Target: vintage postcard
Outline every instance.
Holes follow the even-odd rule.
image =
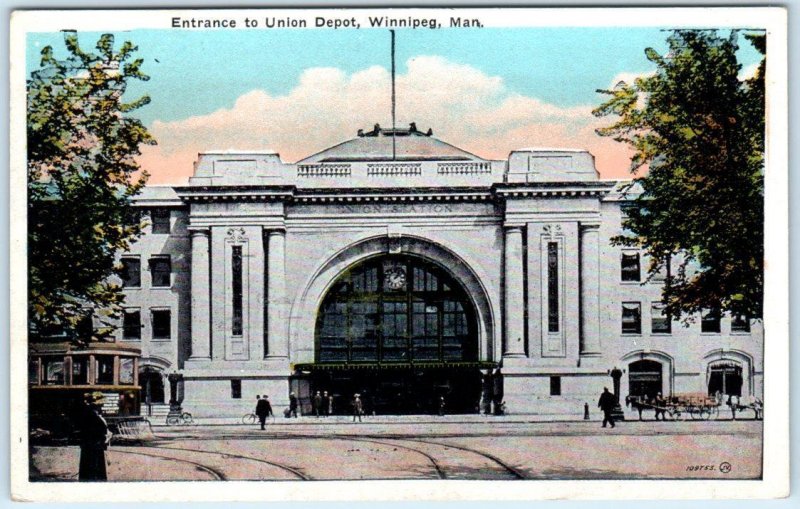
[[[768,498],[788,494],[788,374],[787,63],[786,12],[781,8],[625,9],[377,9],[16,11],[11,20],[11,144],[12,492],[15,499],[40,501],[525,499],[578,498]],[[324,491],[306,487],[327,480]]]

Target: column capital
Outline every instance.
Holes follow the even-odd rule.
[[[207,227],[191,226],[187,228],[189,232],[192,237],[199,236],[210,236],[210,229]]]
[[[587,223],[581,222],[580,225],[580,229],[582,232],[587,231],[593,231],[599,230],[600,227],[600,223]]]
[[[286,228],[267,228],[265,227],[263,231],[264,235],[267,236],[285,236],[286,232]]]
[[[506,233],[520,232],[521,233],[523,228],[526,226],[524,223],[507,223],[503,225],[503,227]]]

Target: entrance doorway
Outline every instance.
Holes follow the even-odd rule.
[[[335,413],[349,413],[353,394],[360,393],[367,413],[394,414],[430,413],[438,411],[440,398],[444,396],[446,413],[477,413],[481,397],[481,364],[478,360],[478,344],[476,314],[471,301],[460,283],[440,266],[415,256],[389,255],[367,260],[348,269],[332,284],[320,307],[317,318],[315,345],[315,363],[310,366],[311,375],[309,380],[311,393],[326,391],[335,395]]]
[[[146,367],[139,373],[139,381],[141,390],[142,400],[146,405],[161,404],[165,403],[165,394],[164,381],[162,373],[151,368]]]
[[[445,404],[444,411],[448,414],[479,413],[482,393],[482,373],[478,368],[468,369],[436,368],[426,369],[398,368],[388,369],[320,370],[312,373],[310,381],[310,394],[327,392],[334,397],[334,414],[348,414],[352,413],[351,402],[355,393],[360,394],[366,414],[389,415],[434,414],[439,411],[440,398],[444,398]]]
[[[730,361],[713,364],[709,366],[708,380],[708,395],[715,395],[719,393],[725,396],[733,396],[742,397],[743,375],[743,371],[741,366]]]
[[[663,385],[662,364],[656,361],[650,360],[641,360],[629,364],[629,394],[632,396],[646,397],[648,399],[653,399],[660,393],[662,393]]]

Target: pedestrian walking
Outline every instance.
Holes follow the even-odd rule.
[[[443,396],[440,396],[438,404],[438,415],[440,416],[444,416],[445,412],[445,400]]]
[[[353,422],[356,422],[356,418],[358,418],[358,422],[362,422],[363,404],[359,394],[357,392],[354,396],[352,404],[353,408]]]
[[[272,411],[271,405],[268,400],[268,396],[265,394],[263,398],[259,395],[257,398],[257,403],[255,413],[259,420],[260,424],[261,430],[265,430],[265,423],[268,416],[273,414]]]
[[[598,406],[603,412],[604,416],[602,424],[602,427],[605,428],[608,422],[613,429],[615,426],[613,419],[612,412],[616,406],[617,402],[615,397],[605,386],[604,390],[599,399]]]
[[[320,391],[316,391],[312,401],[313,411],[317,418],[319,418],[322,411],[322,399]]]
[[[80,433],[80,444],[79,481],[107,481],[107,466],[106,451],[110,442],[111,434],[101,412],[104,396],[100,392],[84,394],[83,410],[80,415],[79,429]]]
[[[326,395],[323,402],[326,406],[326,416],[331,415],[333,415],[333,411],[334,399],[333,394],[328,394],[326,391]]]
[[[290,392],[289,399],[289,412],[288,417],[294,416],[296,419],[298,416],[298,401],[296,396],[294,392]]]

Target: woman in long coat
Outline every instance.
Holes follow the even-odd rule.
[[[81,451],[79,469],[79,481],[107,481],[106,456],[106,451],[109,439],[109,432],[107,424],[101,412],[103,398],[102,394],[89,394],[85,399],[85,409],[81,416],[80,429],[80,447]]]

